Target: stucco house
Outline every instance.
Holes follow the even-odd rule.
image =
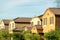
[[[41,25],[41,20],[39,16],[35,16],[37,17],[33,17],[31,20],[32,27],[33,26],[38,25]]]
[[[30,22],[32,18],[28,18],[24,17],[20,18],[21,17],[18,17],[14,19],[15,25],[15,29],[13,30],[20,30],[24,29],[27,30],[27,27],[32,27]]]
[[[54,30],[59,27],[60,27],[60,8],[48,8],[44,13],[42,17],[42,23],[43,33],[46,33],[50,31]]]
[[[40,30],[44,30],[42,28],[42,16],[44,15],[39,15],[41,16],[37,16],[33,18],[32,18],[31,22],[32,26],[32,30],[31,31],[32,33],[36,33],[41,34],[43,32]]]
[[[15,24],[14,20],[10,20],[9,25],[9,33],[13,33],[13,31],[15,28]]]
[[[15,27],[14,21],[12,20],[4,19],[0,21],[0,29],[4,29],[9,31],[9,33],[12,33],[12,31]]]
[[[9,28],[9,24],[10,20],[6,19],[5,19],[1,21],[2,25],[3,27],[4,25],[5,30],[8,30]]]

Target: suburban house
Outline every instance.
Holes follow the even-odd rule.
[[[17,31],[16,32],[20,30],[24,30],[27,31],[27,30],[32,32],[33,33],[43,34],[51,31],[54,30],[60,26],[60,8],[48,8],[44,13],[43,15],[37,16],[33,18],[23,17],[19,18],[21,17],[18,17],[12,20],[6,20],[8,19],[0,21],[0,29],[4,29],[9,30],[9,33],[12,33],[13,31]]]
[[[60,8],[48,8],[45,12],[42,17],[42,23],[43,33],[46,33],[50,31],[54,30],[60,26]]]
[[[5,19],[1,21],[2,25],[3,27],[4,25],[4,29],[8,30],[9,26],[9,24],[10,20]]]
[[[33,26],[31,31],[32,33],[36,33],[41,34],[43,32],[40,30],[44,30],[42,28],[42,16],[44,15],[39,15],[41,16],[37,16],[33,18],[32,17],[31,23]]]
[[[9,33],[12,33],[12,31],[15,27],[14,21],[12,20],[3,19],[5,20],[1,20],[0,23],[0,29],[4,29],[9,31]]]
[[[15,25],[15,29],[13,30],[23,30],[23,29],[27,30],[28,27],[32,27],[30,22],[32,18],[24,18],[26,17],[22,18],[18,17],[14,19]]]

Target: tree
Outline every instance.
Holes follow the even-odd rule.
[[[4,30],[0,30],[0,39],[3,40],[8,40],[9,38],[9,32],[8,31],[3,29]]]
[[[34,34],[28,31],[25,31],[24,34],[24,39],[27,40],[40,40],[40,35],[38,34]]]
[[[13,35],[13,40],[23,40],[23,34],[22,33],[23,31],[19,32],[14,32]]]
[[[54,31],[52,31],[50,32],[45,34],[44,37],[48,40],[60,40],[60,28],[58,28]]]

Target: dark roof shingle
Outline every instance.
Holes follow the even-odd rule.
[[[32,18],[23,18],[17,17],[19,18],[15,18],[14,21],[17,22],[30,22]]]
[[[4,24],[9,24],[10,20],[3,20]]]
[[[50,8],[48,9],[56,15],[60,15],[60,8]]]

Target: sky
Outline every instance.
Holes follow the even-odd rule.
[[[12,19],[18,17],[31,17],[38,16],[44,13],[46,9],[52,7],[56,7],[56,1],[54,0],[0,0],[0,19]]]

